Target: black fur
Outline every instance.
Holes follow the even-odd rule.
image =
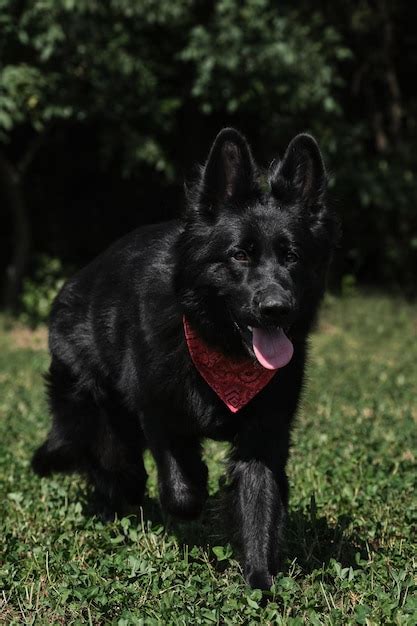
[[[245,576],[250,586],[269,588],[280,564],[281,541],[288,499],[288,485],[285,469],[288,455],[290,427],[299,400],[306,356],[306,341],[324,291],[326,273],[336,235],[336,221],[325,205],[326,176],[320,151],[312,136],[298,135],[263,185],[246,140],[234,129],[224,129],[216,138],[198,182],[189,195],[188,207],[182,220],[139,229],[121,239],[66,283],[54,303],[50,323],[50,350],[52,359],[47,381],[53,424],[47,439],[34,455],[32,468],[43,477],[54,471],[82,471],[94,485],[104,516],[123,511],[126,504],[140,505],[147,481],[141,453],[149,446],[158,466],[160,500],[164,511],[187,519],[199,516],[207,496],[207,469],[201,458],[201,440],[206,437],[231,441],[229,505],[241,544]],[[246,327],[277,325],[288,328],[295,348],[293,358],[248,405],[233,415],[196,371],[185,343],[182,321],[183,313],[207,343],[236,358],[252,355]]]

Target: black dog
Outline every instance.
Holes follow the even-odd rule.
[[[201,440],[207,437],[231,442],[229,506],[242,550],[246,580],[252,587],[269,588],[280,564],[280,546],[288,499],[288,485],[285,469],[288,455],[290,426],[300,397],[306,354],[306,341],[324,291],[326,273],[336,235],[336,220],[325,204],[326,174],[319,149],[313,137],[300,134],[291,142],[282,161],[274,166],[267,182],[258,173],[246,140],[234,129],[225,129],[217,136],[199,180],[189,196],[188,208],[182,220],[140,229],[121,239],[66,283],[54,303],[50,323],[50,349],[52,357],[48,380],[52,428],[46,441],[33,456],[33,469],[42,476],[55,471],[85,471],[100,498],[103,515],[123,511],[125,504],[141,505],[147,479],[142,459],[143,450],[149,446],[158,466],[160,500],[164,511],[186,519],[199,516],[207,495],[207,469],[201,458]]]

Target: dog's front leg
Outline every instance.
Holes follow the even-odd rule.
[[[232,504],[236,529],[243,554],[245,579],[252,588],[269,589],[272,583],[272,578],[278,571],[280,564],[282,537],[286,515],[288,492],[288,484],[285,472],[287,450],[282,437],[278,440],[274,432],[253,432],[249,430],[238,435],[232,455],[230,472]]]
[[[165,434],[163,437],[153,438],[150,446],[157,465],[160,502],[164,512],[183,519],[193,519],[199,516],[202,510],[208,494],[207,489],[207,479],[208,473],[207,468],[201,457],[201,446],[199,441],[193,438],[169,434]]]

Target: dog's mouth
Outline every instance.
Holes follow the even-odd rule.
[[[293,355],[294,350],[293,345],[289,337],[289,328],[275,327],[271,326],[267,327],[261,327],[249,326],[243,327],[234,320],[235,325],[241,336],[246,347],[250,352],[264,368],[273,370],[281,368],[287,365],[290,361]]]

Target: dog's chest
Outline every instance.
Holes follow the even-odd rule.
[[[204,437],[221,440],[229,440],[233,438],[238,430],[241,417],[240,412],[234,414],[220,398],[216,393],[201,376],[198,372],[192,370],[184,381],[184,386],[181,401],[183,410],[193,428],[198,432],[199,436]]]

